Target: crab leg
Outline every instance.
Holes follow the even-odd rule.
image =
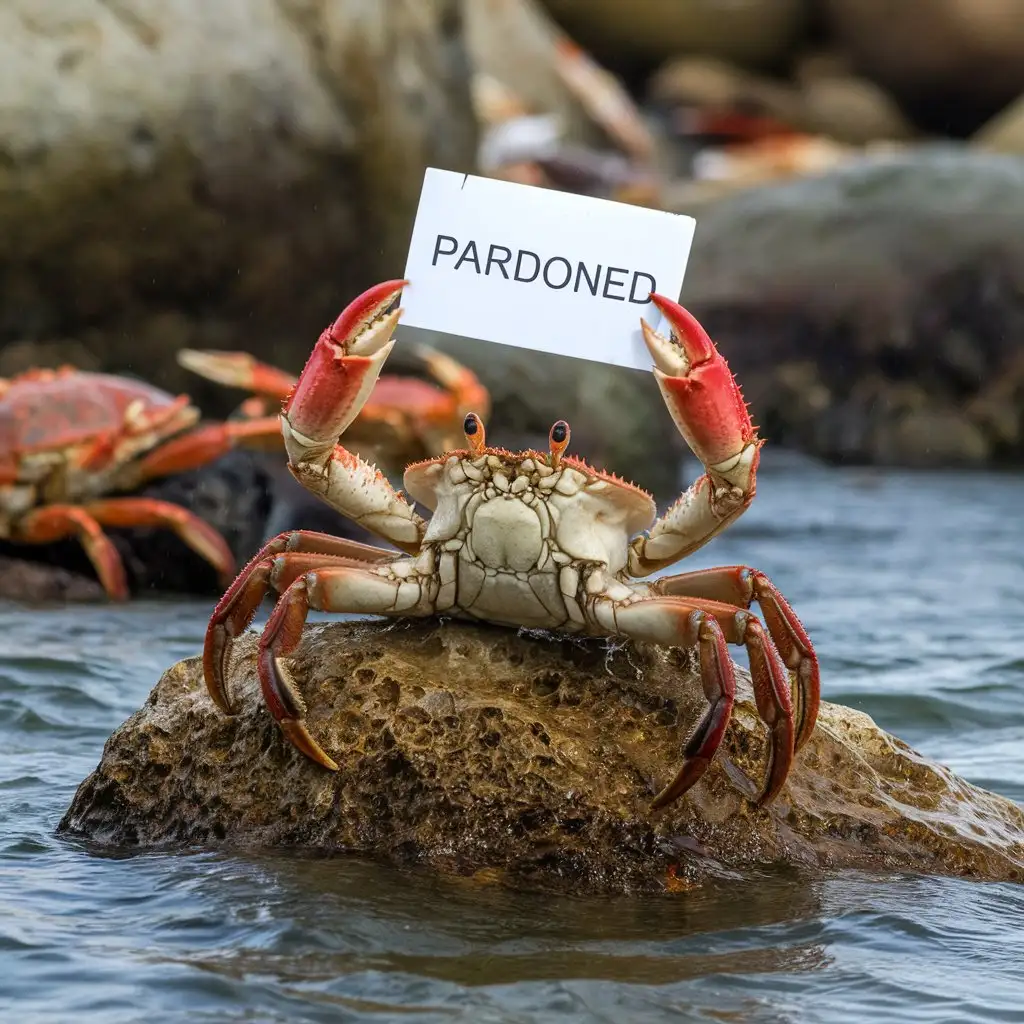
[[[183,349],[178,352],[177,361],[183,367],[207,379],[226,386],[242,389],[261,397],[282,402],[286,399],[295,383],[296,378],[282,370],[262,362],[247,352]]]
[[[491,403],[490,394],[476,375],[468,368],[446,354],[428,345],[418,344],[413,347],[413,351],[424,364],[435,381],[448,392],[455,404],[455,419],[461,424],[461,420],[469,411],[475,411],[486,420],[489,415]]]
[[[679,304],[655,293],[652,298],[672,327],[668,340],[641,321],[645,341],[655,363],[654,374],[675,424],[706,471],[646,533],[632,541],[628,572],[642,577],[667,566],[698,549],[738,517],[754,498],[760,444],[741,393],[726,363],[698,322]]]
[[[709,707],[691,734],[683,749],[683,764],[675,777],[652,801],[652,809],[662,808],[676,801],[701,778],[717,751],[729,723],[735,698],[735,673],[726,644],[726,636],[714,615],[690,602],[672,597],[652,597],[633,604],[616,607],[614,613],[617,630],[630,638],[670,646],[698,648],[701,679]]]
[[[236,447],[250,441],[255,442],[278,436],[281,429],[281,421],[277,415],[242,421],[208,425],[201,427],[158,447],[141,459],[136,470],[138,483],[195,469],[211,463]]]
[[[215,568],[223,585],[232,578],[235,567],[234,556],[222,536],[202,519],[181,506],[161,500],[145,498],[112,498],[87,504],[83,510],[99,523],[109,527],[155,527],[170,529],[189,547]]]
[[[745,646],[748,654],[755,701],[760,716],[769,728],[769,753],[765,783],[753,802],[760,807],[771,801],[782,787],[791,768],[794,756],[794,717],[788,675],[779,655],[756,616],[733,605],[714,601],[685,597],[686,603],[713,616],[720,627],[728,643]]]
[[[263,695],[269,711],[292,744],[305,755],[330,770],[337,770],[338,764],[325,753],[304,725],[305,705],[291,674],[282,661],[298,645],[309,610],[378,615],[429,615],[433,610],[426,588],[406,579],[391,579],[375,571],[351,567],[329,567],[305,573],[295,580],[284,593],[269,618],[259,643],[258,669]]]
[[[231,642],[249,626],[266,594],[271,590],[280,592],[297,576],[319,565],[343,563],[354,567],[393,561],[395,553],[331,535],[309,531],[289,531],[278,535],[264,545],[241,571],[215,607],[206,632],[203,655],[204,678],[211,698],[225,714],[234,714],[225,683],[226,665]]]
[[[382,366],[394,343],[390,338],[402,310],[389,310],[406,282],[391,281],[375,286],[353,301],[320,337],[282,413],[282,428],[291,471],[302,484],[344,515],[409,553],[418,551],[426,527],[423,520],[377,469],[336,443],[360,411],[377,381]]]
[[[121,601],[129,597],[128,583],[122,559],[116,548],[94,517],[80,507],[67,505],[48,505],[30,512],[18,522],[14,540],[30,543],[48,543],[74,536],[78,537],[105,591],[112,600]]]
[[[746,609],[756,600],[761,608],[769,635],[784,664],[794,674],[796,703],[795,715],[796,725],[795,750],[799,750],[813,732],[820,703],[820,681],[818,660],[812,644],[803,626],[788,602],[764,573],[745,566],[726,566],[695,571],[658,579],[651,585],[658,593],[689,598],[696,598]]]

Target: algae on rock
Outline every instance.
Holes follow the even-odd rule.
[[[678,767],[680,751],[704,697],[686,651],[523,633],[459,622],[347,622],[309,626],[293,661],[308,704],[307,725],[341,766],[337,774],[325,771],[290,748],[262,705],[255,673],[256,635],[237,640],[228,680],[241,714],[227,719],[213,706],[203,685],[200,658],[188,658],[167,670],[142,708],[111,736],[98,768],[84,781],[60,826],[61,833],[132,848],[181,843],[297,847],[355,853],[458,875],[478,874],[511,885],[544,885],[584,892],[677,889],[729,870],[775,864],[923,871],[989,879],[1024,879],[1024,813],[1012,802],[972,786],[883,732],[865,714],[827,703],[781,795],[761,812],[745,799],[762,778],[766,739],[743,676],[732,728],[704,779],[683,799],[657,816],[648,811],[650,798]]]

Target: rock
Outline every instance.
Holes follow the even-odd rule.
[[[915,132],[894,101],[877,85],[865,79],[853,76],[819,78],[808,82],[802,90],[802,114],[799,124],[804,130],[825,135],[842,142],[854,144],[863,144],[878,140],[904,140],[913,137]]]
[[[922,127],[945,134],[967,135],[1024,91],[1024,22],[1018,0],[905,0],[895,4],[888,0],[827,0],[825,6],[834,43],[845,49],[857,70],[889,92]]]
[[[1024,156],[1024,96],[1022,96],[985,124],[974,136],[972,140],[973,145],[979,149],[986,151]]]
[[[348,622],[308,627],[295,659],[309,707],[307,724],[342,766],[337,774],[326,772],[288,747],[257,697],[254,635],[239,640],[229,676],[242,713],[232,720],[216,711],[202,684],[200,658],[191,658],[168,669],[142,708],[108,739],[99,767],[83,782],[59,827],[59,833],[107,846],[135,848],[168,845],[280,846],[358,854],[516,886],[546,886],[577,891],[681,890],[713,877],[770,865],[921,871],[985,879],[1024,880],[1024,811],[1009,801],[974,787],[885,733],[861,712],[828,704],[776,803],[756,812],[743,796],[761,776],[766,741],[744,676],[731,730],[703,780],[681,801],[655,817],[647,810],[651,797],[678,766],[679,752],[704,698],[682,652],[537,636],[460,623]]]
[[[703,57],[682,57],[669,60],[650,80],[648,90],[651,101],[660,106],[684,106],[712,112],[740,112],[749,117],[767,118],[779,122],[779,128],[824,135],[837,141],[859,145],[876,140],[899,140],[911,137],[915,133],[894,102],[877,85],[855,76],[832,71],[822,58],[817,65],[803,70],[800,87],[778,79],[745,71],[721,61]]]
[[[60,567],[0,555],[0,600],[31,604],[92,602],[105,600],[105,595],[98,581]]]
[[[771,443],[791,446],[834,461],[941,466],[1024,463],[1024,161],[974,152],[965,147],[935,146],[857,162],[822,176],[765,187],[681,207],[699,222],[682,298],[716,339],[741,383],[763,433]]]
[[[133,370],[170,391],[195,385],[173,361],[181,345],[252,349],[269,360],[302,361],[322,326],[361,288],[401,270],[425,165],[472,170],[476,134],[469,93],[469,69],[457,0],[339,0],[323,4],[279,0],[11,0],[0,12],[0,343],[74,338],[108,371]],[[210,407],[227,400],[220,390],[208,388]]]
[[[808,27],[810,5],[803,0],[747,0],[743,3],[722,4],[716,0],[631,0],[630,4],[615,0],[545,0],[545,5],[557,21],[600,60],[614,67],[629,62],[649,66],[679,54],[698,54],[721,58],[747,67],[762,68],[783,64]]]
[[[785,125],[796,126],[802,115],[801,100],[797,89],[783,81],[746,71],[725,61],[703,56],[684,56],[670,59],[652,76],[648,84],[648,97],[655,104],[672,106],[677,105],[717,111],[738,110],[749,116],[773,118]]]

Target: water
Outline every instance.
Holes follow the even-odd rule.
[[[347,859],[200,852],[112,857],[54,838],[54,828],[112,729],[139,706],[164,666],[199,649],[208,611],[206,603],[146,601],[124,608],[71,608],[36,612],[0,606],[0,1021],[41,1022],[231,1021],[588,1022],[723,1021],[1021,1021],[1024,1009],[1024,887],[903,876],[807,875],[784,869],[663,899],[557,899],[482,889]],[[687,563],[687,567],[743,561],[765,569],[791,598],[821,653],[825,696],[869,712],[879,723],[981,785],[1024,803],[1024,656],[1020,643],[1024,587],[1024,476],[873,473],[784,466],[763,472],[758,499],[744,520]]]

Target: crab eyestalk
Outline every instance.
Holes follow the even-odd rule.
[[[486,446],[486,437],[485,430],[482,420],[474,411],[466,415],[464,423],[464,430],[468,450],[475,455],[481,454]]]
[[[564,420],[559,420],[552,427],[549,433],[549,464],[556,469],[570,441],[571,433],[568,423]]]

